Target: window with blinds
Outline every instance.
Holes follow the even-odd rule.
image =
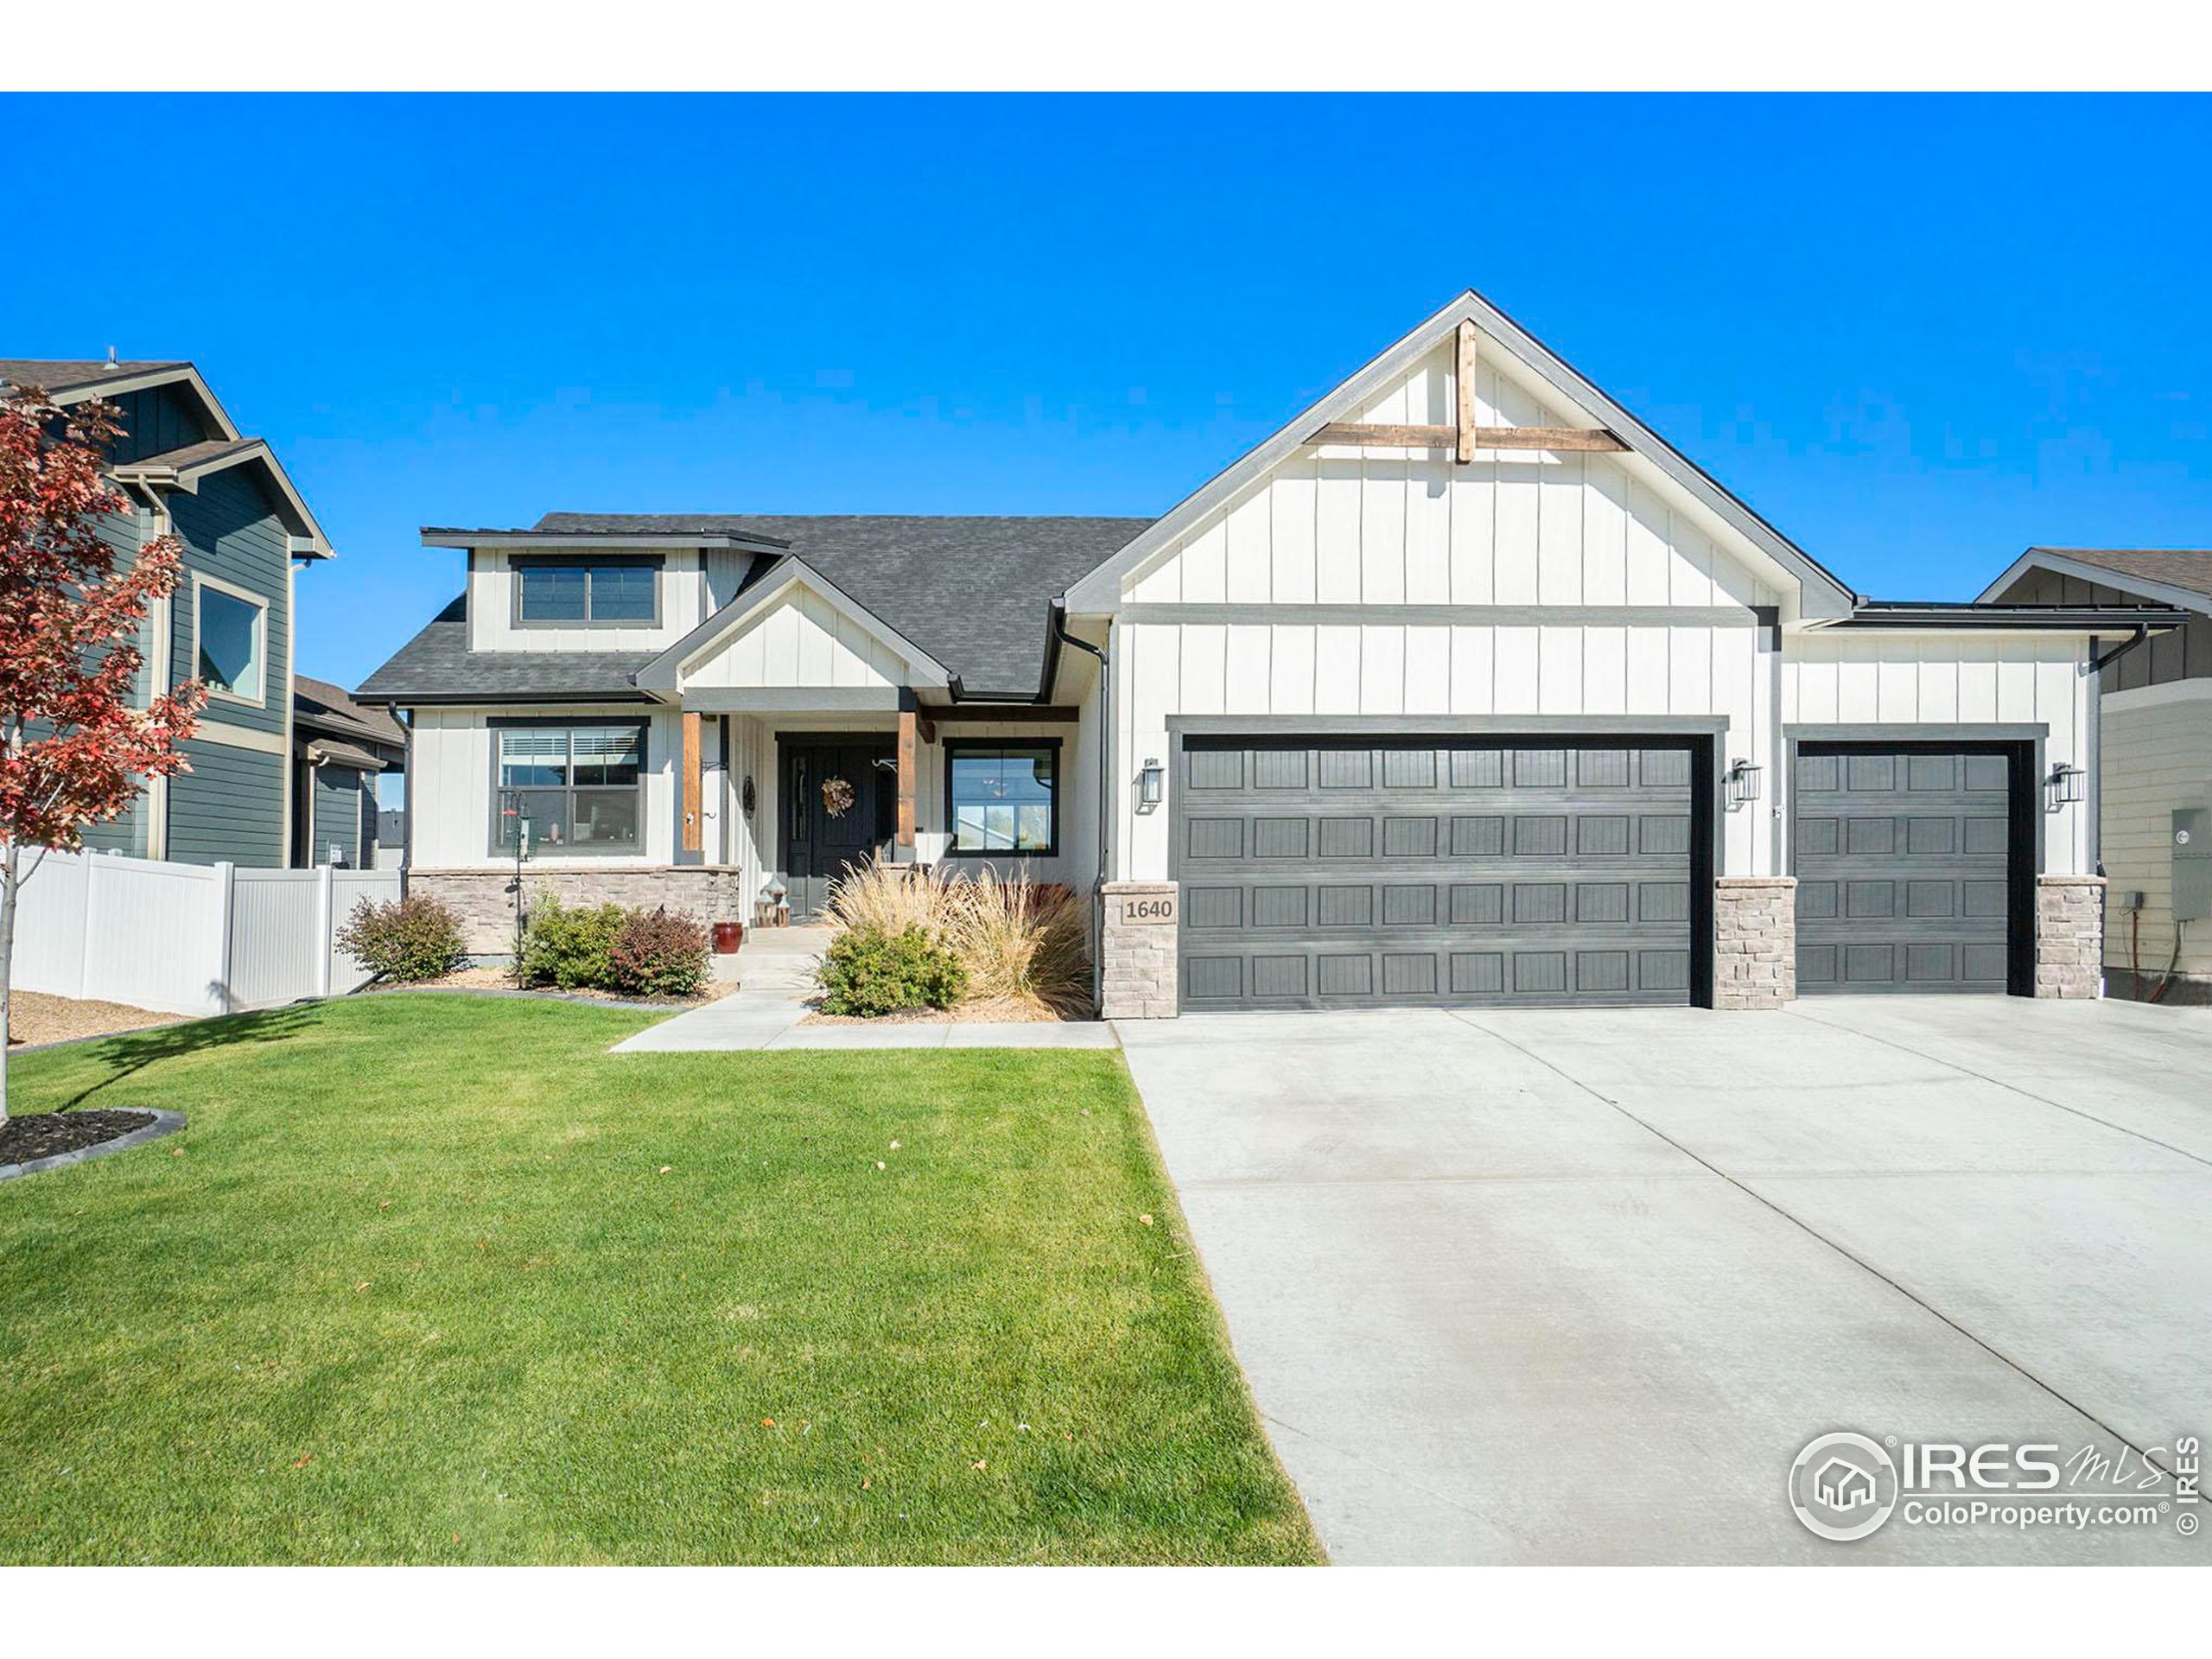
[[[520,838],[540,855],[633,854],[642,849],[646,748],[644,722],[563,726],[501,727],[495,729],[495,806],[491,849],[512,855]]]

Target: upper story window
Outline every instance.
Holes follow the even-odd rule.
[[[267,605],[242,591],[215,585],[207,578],[197,577],[194,583],[194,639],[196,642],[196,674],[215,696],[256,703],[264,702],[264,648]]]
[[[659,620],[658,592],[661,560],[656,557],[554,555],[515,557],[516,624],[521,626],[656,626]]]
[[[952,855],[1012,854],[1050,855],[1057,851],[1058,743],[1009,743],[949,741],[947,749]]]

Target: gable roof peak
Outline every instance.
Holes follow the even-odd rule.
[[[1619,459],[1647,468],[1654,480],[1689,498],[1749,549],[1793,579],[1800,593],[1799,614],[1810,619],[1848,615],[1857,597],[1853,590],[1721,484],[1529,333],[1479,291],[1469,286],[1219,474],[1068,590],[1070,609],[1109,613],[1121,602],[1120,582],[1198,522],[1312,442],[1320,428],[1350,418],[1397,378],[1408,372],[1463,321],[1470,322],[1557,397],[1580,409],[1625,447]]]

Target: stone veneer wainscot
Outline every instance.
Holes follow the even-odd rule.
[[[549,892],[565,906],[595,906],[611,902],[638,908],[661,908],[688,913],[703,923],[734,919],[752,924],[751,896],[744,891],[744,873],[735,868],[700,866],[594,869],[548,868],[525,864],[523,877],[525,895],[532,899]],[[418,869],[408,873],[407,891],[436,899],[452,908],[461,921],[467,948],[475,954],[509,954],[512,950],[516,925],[511,870]]]
[[[2055,999],[2092,999],[2101,995],[2106,879],[2094,875],[2044,874],[2037,877],[2036,899],[2035,997]]]
[[[1131,899],[1175,899],[1179,884],[1170,882],[1109,882],[1103,886],[1101,1016],[1108,1019],[1173,1018],[1178,1014],[1178,925],[1174,923],[1132,923],[1126,919],[1125,903]]]
[[[1724,1010],[1777,1008],[1796,997],[1795,877],[1725,876],[1717,878],[1714,886],[1715,928],[1713,1007]]]

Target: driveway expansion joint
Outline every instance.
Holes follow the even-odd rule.
[[[1570,1084],[1597,1099],[1829,1249],[1917,1306],[2068,1409],[2093,1424],[2171,1481],[2174,1471],[2084,1405],[2069,1397],[2065,1393],[1900,1282],[1780,1205],[1651,1124],[1621,1103],[1521,1043],[1470,1018],[1466,1021],[1557,1074]],[[2015,1092],[2039,1099],[2016,1087]]]

